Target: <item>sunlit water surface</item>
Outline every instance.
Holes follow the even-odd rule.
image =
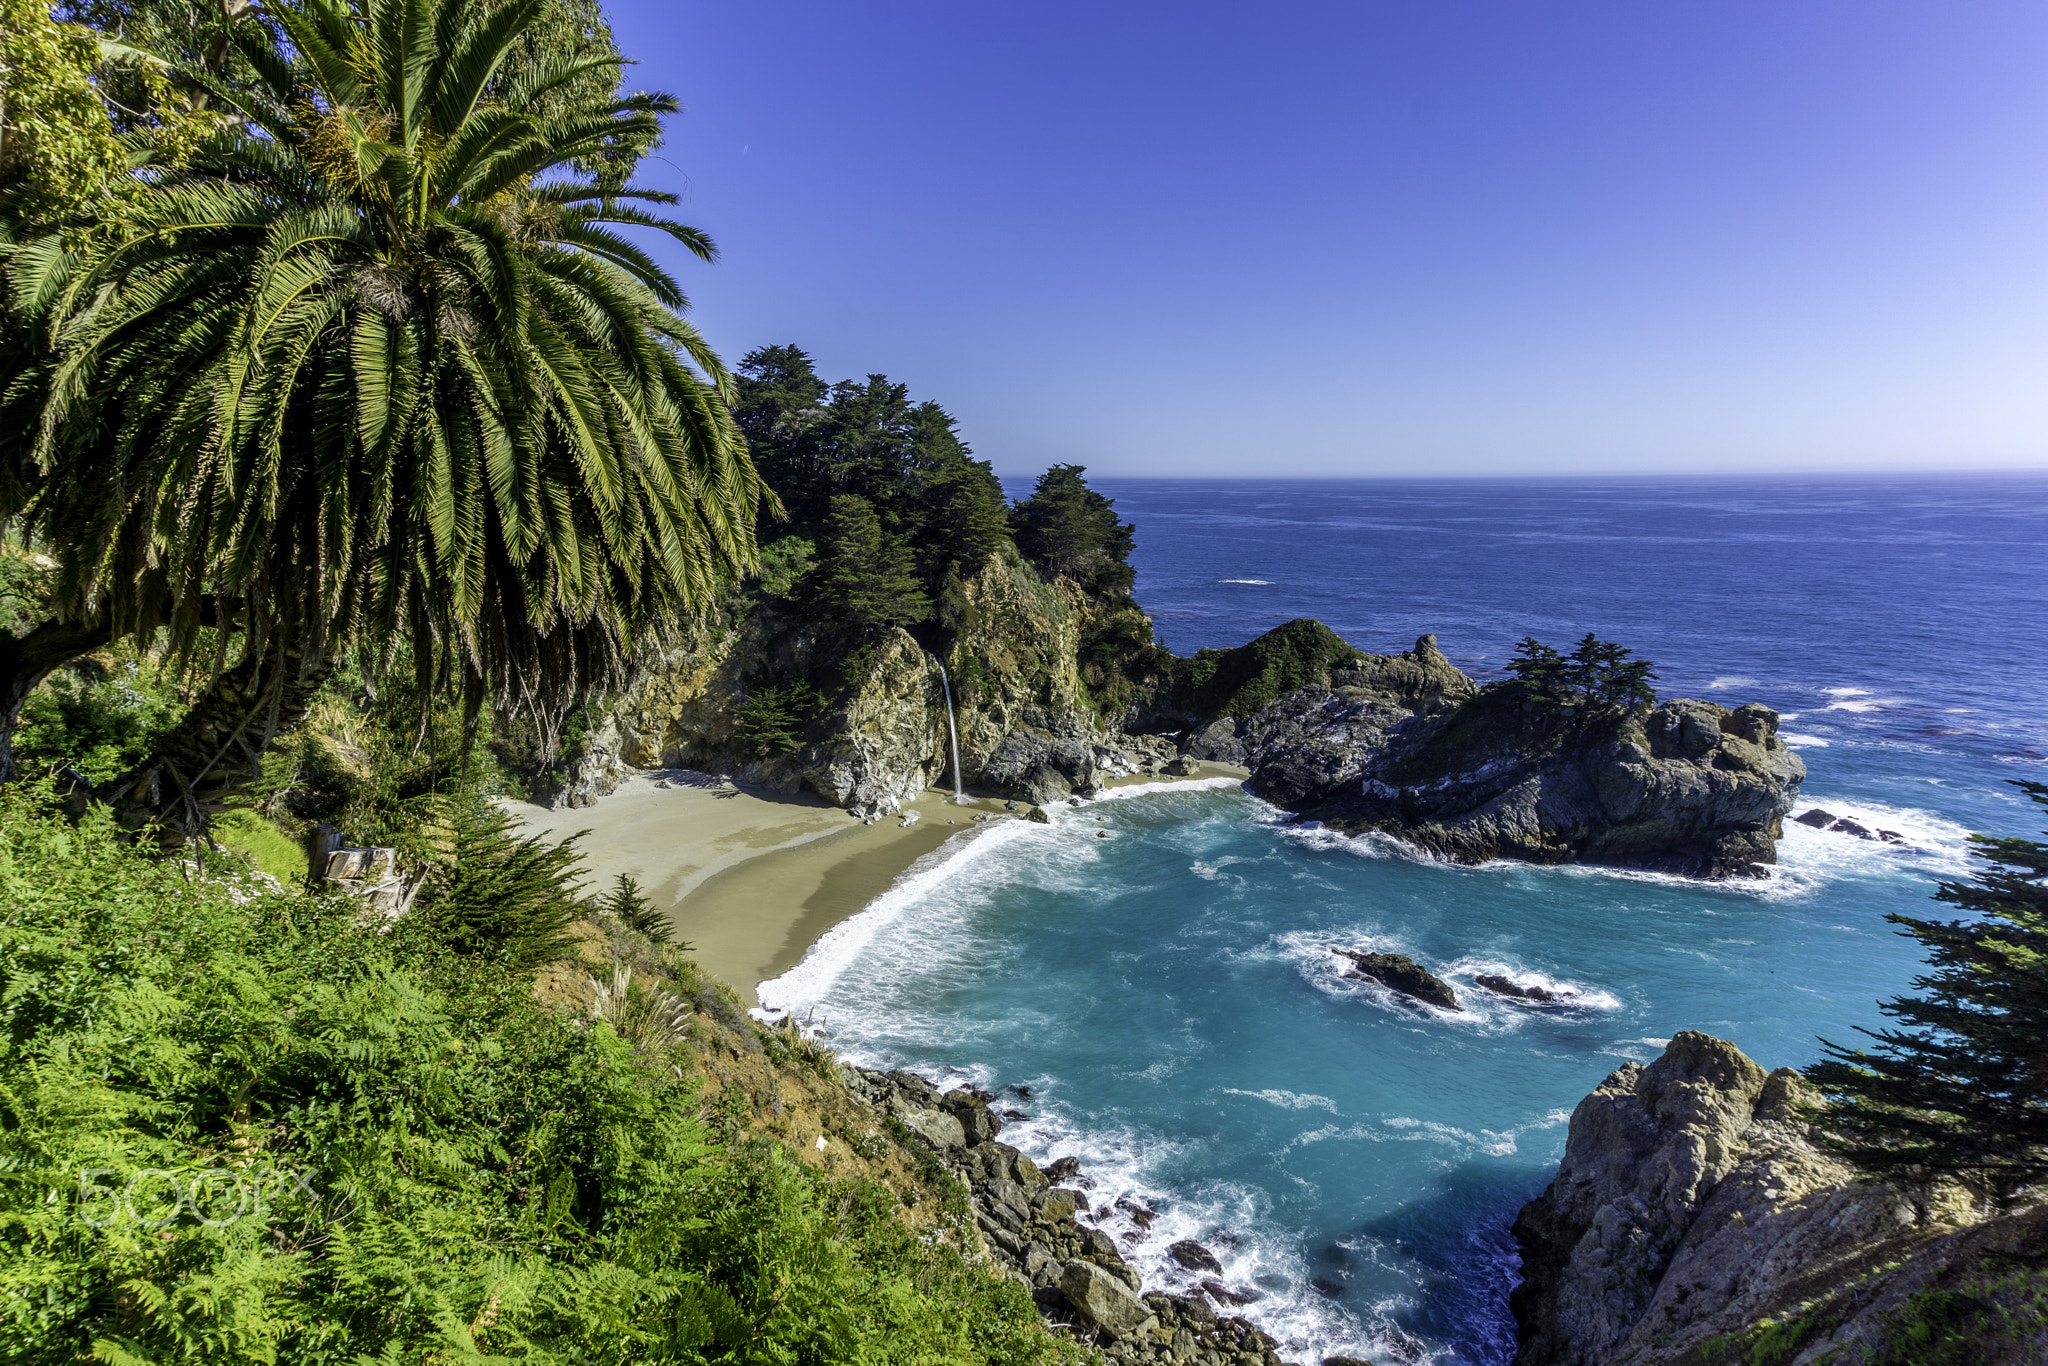
[[[1766,1066],[1807,1064],[1827,1038],[1879,1023],[1876,1001],[1906,988],[1918,958],[1882,917],[1927,911],[1934,880],[1966,875],[1968,831],[2024,832],[2032,814],[2002,780],[2041,777],[2048,746],[2044,585],[2048,479],[1868,482],[1103,483],[1138,529],[1138,594],[1175,650],[1239,643],[1293,616],[1318,616],[1365,650],[1400,650],[1429,630],[1459,665],[1485,680],[1525,633],[1562,645],[1591,629],[1657,660],[1664,693],[1776,706],[1811,771],[1802,801],[1905,836],[1889,846],[1789,825],[1777,873],[1763,882],[1713,885],[1610,871],[1433,865],[1389,842],[1301,830],[1234,786],[1157,785],[1060,811],[1051,827],[1011,822],[911,876],[761,993],[768,1005],[817,1013],[849,1056],[995,1087],[1030,1087],[1004,1137],[1039,1159],[1078,1154],[1102,1219],[1152,1286],[1187,1286],[1166,1245],[1193,1236],[1218,1251],[1229,1281],[1262,1296],[1245,1311],[1299,1361],[1420,1346],[1439,1362],[1506,1363],[1514,1350],[1506,1297],[1518,1271],[1508,1224],[1555,1168],[1571,1107],[1623,1059],[1648,1060],[1681,1028],[1729,1037]],[[1342,977],[1329,945],[1405,952],[1451,981],[1468,1010],[1436,1012]],[[1492,971],[1575,991],[1571,1008],[1546,1010],[1490,998],[1471,979]],[[1158,1212],[1148,1232],[1114,1206],[1120,1196]]]

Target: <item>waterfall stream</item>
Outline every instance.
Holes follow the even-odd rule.
[[[958,741],[949,681],[944,664],[934,656],[934,662],[938,665],[945,697],[954,783],[953,804],[964,804]]]

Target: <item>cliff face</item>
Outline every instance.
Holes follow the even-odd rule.
[[[952,779],[940,659],[902,628],[854,637],[830,623],[808,622],[764,602],[736,625],[708,631],[653,663],[589,735],[551,803],[578,807],[610,791],[627,771],[652,768],[694,768],[780,791],[806,790],[866,817],[892,811],[918,791]],[[952,687],[965,781],[969,787],[1042,803],[1172,757],[1170,744],[1115,732],[1101,717],[1082,685],[1075,660],[1088,602],[1063,581],[1047,586],[1026,571],[995,557],[947,604],[942,655]],[[749,700],[801,681],[828,699],[821,713],[800,719],[801,743],[768,751],[746,731]]]
[[[1676,699],[1644,714],[1529,703],[1507,688],[1480,690],[1424,636],[1410,652],[1392,656],[1359,655],[1328,670],[1325,680],[1292,690],[1240,722],[1224,716],[1190,732],[1190,753],[1248,764],[1257,794],[1348,834],[1382,830],[1448,859],[1467,863],[1505,856],[1543,863],[1599,863],[1706,877],[1753,875],[1775,860],[1775,842],[1804,778],[1804,763],[1779,739],[1777,714],[1756,704],[1731,711],[1710,703]]]
[[[1979,1334],[1980,1354],[1953,1360],[2041,1360],[2048,1334],[2038,1313],[2017,1318],[2019,1336],[2008,1333],[2000,1297],[2022,1310],[2035,1292],[2027,1285],[1985,1283],[1986,1253],[2048,1245],[2048,1228],[2038,1213],[1978,1223],[1968,1202],[1953,1195],[1931,1201],[1922,1220],[1909,1197],[1889,1187],[1864,1184],[1814,1145],[1802,1116],[1804,1084],[1789,1068],[1767,1074],[1730,1043],[1687,1031],[1648,1067],[1627,1063],[1580,1103],[1572,1116],[1566,1154],[1549,1189],[1522,1210],[1514,1229],[1523,1254],[1525,1283],[1511,1297],[1523,1341],[1515,1366],[1727,1366],[1758,1359],[1779,1363],[1951,1360],[1914,1345],[1914,1328],[1937,1298],[1968,1282],[1989,1327]],[[1751,1355],[1768,1340],[1769,1356]]]

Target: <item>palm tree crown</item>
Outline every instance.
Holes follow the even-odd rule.
[[[755,510],[766,495],[725,404],[726,370],[681,315],[677,283],[618,227],[655,228],[709,261],[714,250],[703,234],[636,205],[673,197],[602,184],[580,171],[622,141],[647,140],[675,102],[659,95],[564,99],[600,61],[555,60],[510,73],[504,59],[544,0],[511,0],[487,10],[465,0],[290,0],[234,32],[255,81],[232,87],[203,72],[183,73],[227,117],[179,166],[149,165],[147,134],[135,139],[146,191],[131,226],[101,240],[16,228],[0,251],[19,352],[32,352],[5,404],[38,411],[0,483],[0,502],[61,559],[60,614],[111,617],[118,632],[169,630],[175,648],[239,637],[276,725],[282,692],[359,643],[388,661],[409,644],[417,667],[471,699],[551,709],[583,689],[613,685],[643,633],[707,601],[717,583],[752,564]]]

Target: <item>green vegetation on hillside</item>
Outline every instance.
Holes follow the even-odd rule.
[[[1357,657],[1358,651],[1320,622],[1303,617],[1279,626],[1245,645],[1228,650],[1203,649],[1185,664],[1179,686],[1191,712],[1201,717],[1248,718],[1285,693],[1326,677],[1330,669]]]
[[[679,1028],[613,1025],[538,1004],[527,977],[486,939],[450,940],[444,915],[365,920],[347,898],[267,894],[233,875],[143,857],[100,811],[72,824],[20,782],[0,792],[0,1109],[0,1358],[25,1363],[435,1360],[440,1362],[1025,1363],[1068,1359],[1021,1289],[902,1224],[892,1191],[814,1173],[705,1102],[690,1075],[689,1007],[660,1008]]]

